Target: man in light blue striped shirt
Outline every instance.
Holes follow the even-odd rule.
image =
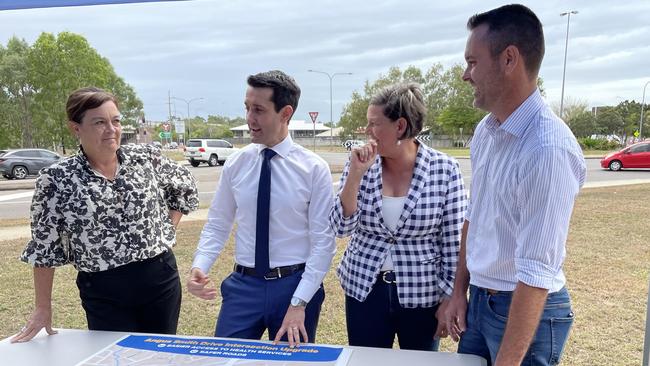
[[[562,268],[566,252],[565,247],[573,205],[585,178],[585,162],[580,148],[568,127],[544,102],[537,87],[537,78],[544,52],[544,40],[541,22],[531,10],[521,5],[507,5],[470,18],[467,25],[470,32],[465,53],[467,68],[462,78],[474,87],[474,106],[490,112],[477,126],[470,148],[473,176],[470,207],[467,212],[453,294],[445,311],[446,331],[456,340],[460,339],[458,353],[478,354],[487,359],[490,365],[549,365],[558,363],[573,320],[573,314]],[[468,286],[470,291],[469,304],[467,300]]]

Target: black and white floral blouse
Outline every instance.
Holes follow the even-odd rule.
[[[42,170],[37,180],[31,208],[31,227],[32,237],[21,256],[21,260],[32,264],[36,267],[53,267],[71,263],[78,271],[95,272],[110,269],[133,262],[151,258],[169,250],[175,243],[175,229],[169,215],[169,210],[176,210],[186,214],[198,208],[198,194],[195,180],[188,170],[163,156],[158,148],[146,145],[126,145],[117,150],[120,166],[114,180],[110,181],[92,170],[82,148],[76,155]]]

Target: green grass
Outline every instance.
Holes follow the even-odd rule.
[[[612,152],[618,151],[619,149],[615,150],[611,150],[613,151],[605,150],[583,150],[583,155],[586,156],[604,157],[608,154]]]
[[[182,150],[163,150],[163,155],[174,161],[181,161],[185,160],[184,154]]]
[[[650,257],[650,248],[647,241],[647,203],[637,197],[647,197],[650,192],[650,185],[623,186],[583,190],[576,204],[567,247],[565,271],[573,301],[576,318],[563,358],[563,364],[583,366],[600,365],[639,365],[642,355]],[[33,286],[30,266],[16,260],[25,244],[25,240],[4,241],[0,241],[0,247],[4,255],[0,257],[0,338],[7,337],[19,329],[30,314],[33,304]],[[53,299],[55,327],[74,328],[86,328],[86,323],[74,281],[76,273],[70,265],[56,271]],[[346,344],[343,294],[332,269],[325,278],[326,298],[319,323],[318,338],[319,343]],[[206,336],[212,335],[221,300],[204,301],[190,295],[184,290],[179,326],[179,334]],[[178,244],[175,251],[184,284],[203,222],[187,222],[181,224],[178,231]],[[233,262],[233,244],[231,238],[224,252],[214,266],[210,276],[218,284],[231,270]],[[441,345],[441,350],[454,351],[456,345],[446,338]],[[335,264],[339,261],[346,244],[345,240],[339,240]]]

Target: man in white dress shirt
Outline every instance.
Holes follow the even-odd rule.
[[[321,305],[324,299],[322,283],[335,252],[335,239],[328,223],[328,216],[333,204],[333,186],[328,164],[314,153],[294,143],[288,133],[288,124],[298,105],[300,90],[294,79],[280,71],[271,71],[249,76],[245,100],[247,122],[253,143],[234,154],[226,161],[195,255],[188,283],[189,292],[203,299],[216,298],[216,290],[207,275],[210,268],[221,252],[230,234],[234,221],[238,224],[235,236],[235,269],[221,284],[222,304],[214,336],[259,339],[268,328],[270,341],[286,340],[293,346],[305,342],[314,342]]]
[[[462,78],[474,87],[474,106],[490,112],[477,126],[470,148],[473,175],[470,205],[467,212],[454,288],[445,313],[446,329],[455,341],[460,337],[458,352],[479,355],[487,359],[489,365],[556,365],[559,361],[573,321],[570,298],[565,285],[566,280],[562,268],[566,252],[565,247],[573,205],[585,178],[585,165],[581,150],[569,128],[544,102],[537,87],[537,78],[544,52],[544,38],[541,22],[531,10],[521,5],[507,5],[472,17],[467,24],[470,33],[465,52],[467,67]],[[470,294],[468,305],[467,294],[468,286]]]

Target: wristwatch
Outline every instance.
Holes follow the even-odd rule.
[[[290,303],[292,307],[306,307],[307,304],[308,303],[303,300],[295,296],[293,296]]]

